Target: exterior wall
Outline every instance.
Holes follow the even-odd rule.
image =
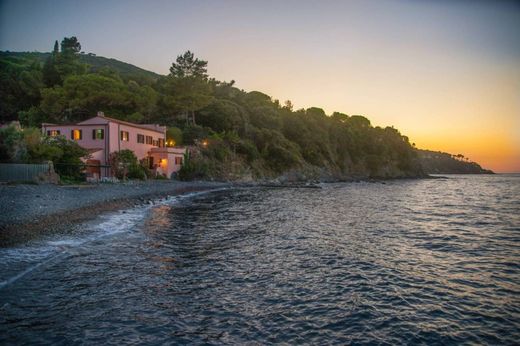
[[[99,150],[101,151],[98,151],[91,153],[91,155],[90,159],[93,160],[99,160],[102,165],[105,161],[105,157],[104,150]]]
[[[84,125],[80,126],[76,125],[44,125],[42,129],[45,135],[48,130],[56,130],[60,131],[60,135],[72,141],[71,134],[71,130],[82,130],[82,138],[79,140],[73,140],[76,142],[82,147],[88,149],[103,149],[96,153],[99,160],[104,164],[107,158],[106,154],[107,142],[107,126],[103,124],[98,125],[90,125],[86,126]],[[92,139],[92,131],[97,129],[104,129],[104,139]]]
[[[175,164],[175,156],[183,157],[185,150],[184,148],[158,148],[160,138],[164,145],[166,137],[166,128],[156,125],[141,125],[124,122],[102,116],[98,116],[73,125],[64,125],[42,124],[42,131],[46,134],[48,130],[57,130],[68,139],[71,139],[71,130],[82,130],[82,138],[79,140],[75,140],[81,147],[88,149],[102,149],[97,151],[92,151],[91,155],[91,159],[99,160],[102,165],[107,165],[110,153],[127,149],[133,151],[139,160],[150,156],[154,158],[154,164],[158,164],[158,172],[166,174],[169,178],[172,173],[178,171],[182,165]],[[93,139],[92,130],[97,129],[104,129],[104,139]],[[121,131],[128,131],[128,141],[121,141]],[[146,144],[146,136],[151,136],[155,144]],[[138,134],[144,136],[144,143],[138,143],[137,138]],[[110,175],[107,169],[102,170],[102,176]]]
[[[109,153],[116,152],[120,150],[119,137],[119,133],[118,131],[119,127],[117,123],[111,122],[109,124],[109,143],[108,141],[109,149]]]
[[[180,147],[166,147],[162,148],[155,148],[150,151],[150,155],[153,159],[154,165],[156,168],[157,173],[166,175],[167,178],[171,178],[172,174],[177,172],[181,169],[183,161],[180,165],[175,163],[175,159],[178,158],[184,161],[184,156],[186,152],[186,148]]]
[[[128,149],[133,151],[139,160],[147,157],[150,150],[158,145],[146,144],[146,136],[151,136],[154,141],[158,141],[159,138],[165,140],[165,133],[161,133],[151,130],[130,126],[123,124],[114,124],[118,126],[118,134],[117,139],[120,143],[119,146],[120,150]],[[129,135],[129,141],[121,141],[121,131],[126,131]],[[137,137],[138,133],[145,136],[145,143],[137,143]]]

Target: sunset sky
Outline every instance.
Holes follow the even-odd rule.
[[[329,114],[335,111],[366,115],[374,125],[396,127],[420,148],[460,153],[497,172],[520,172],[520,1],[441,0],[315,1],[296,0],[262,1],[49,1],[0,1],[0,50],[23,51],[50,51],[55,41],[67,36],[77,36],[85,52],[118,59],[164,75],[177,56],[189,48],[199,57],[209,61],[208,69],[211,76],[219,80],[235,80],[238,87],[248,91],[259,90],[279,100],[291,100],[296,108],[321,107]]]

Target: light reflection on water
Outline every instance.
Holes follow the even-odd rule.
[[[217,192],[151,208],[125,232],[81,244],[0,291],[0,342],[65,343],[166,343],[321,343],[457,344],[464,343],[515,344],[520,337],[520,176],[451,176],[450,179],[396,181],[381,183],[327,184],[321,189],[240,189]],[[3,259],[18,260],[12,253],[2,252]]]

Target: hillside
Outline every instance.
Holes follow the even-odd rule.
[[[465,160],[465,158],[461,155],[458,156],[443,152],[439,152],[427,150],[418,150],[420,162],[426,173],[431,174],[493,174],[492,170],[483,169],[478,163]]]
[[[109,68],[114,70],[125,80],[133,80],[142,84],[151,84],[157,80],[161,75],[143,69],[128,63],[123,62],[115,59],[98,56],[92,53],[85,54],[81,53],[79,57],[80,62],[87,64],[90,71],[95,72],[99,71],[103,68]],[[42,66],[51,53],[47,52],[20,52],[0,51],[0,62],[1,66],[9,65],[12,67],[21,69],[26,68],[35,62],[41,64]]]
[[[52,53],[24,52],[0,52],[0,123],[18,119],[24,127],[39,127],[42,122],[65,123],[81,121],[101,111],[109,116],[137,123],[159,123],[169,127],[168,137],[178,144],[190,145],[198,148],[185,164],[181,174],[182,179],[245,180],[279,178],[283,180],[339,180],[363,178],[425,177],[425,172],[438,173],[471,173],[472,163],[452,162],[451,155],[448,159],[418,152],[410,143],[408,138],[392,127],[374,127],[367,118],[360,115],[349,115],[338,112],[327,114],[319,106],[295,110],[289,100],[283,103],[259,91],[246,92],[234,86],[234,81],[228,82],[217,81],[207,74],[207,61],[198,59],[189,51],[179,56],[172,64],[169,75],[161,76],[117,60],[80,53],[81,46],[75,37],[63,39],[60,50],[57,43]],[[5,157],[20,161],[20,148],[11,148],[5,143]]]

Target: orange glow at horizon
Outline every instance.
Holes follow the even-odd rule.
[[[290,100],[296,108],[321,107],[329,114],[336,111],[351,115],[364,115],[376,126],[394,126],[420,148],[464,155],[484,167],[499,172],[520,172],[520,3],[516,1],[416,1],[402,0],[380,1],[353,0],[217,1],[155,1],[100,2],[96,1],[63,2],[61,6],[51,6],[45,1],[11,1],[3,1],[0,13],[0,50],[21,51],[49,51],[55,39],[72,35],[77,36],[86,52],[120,60],[163,75],[169,73],[169,68],[177,56],[188,50],[208,63],[208,75],[220,81],[237,81],[235,86],[246,91],[259,91],[281,101]]]
[[[291,100],[295,108],[321,107],[330,115],[335,111],[351,115],[362,115],[368,118],[374,126],[393,126],[410,139],[418,148],[464,155],[484,168],[500,173],[520,172],[520,69],[515,61],[489,66],[482,62],[460,57],[439,57],[434,54],[435,47],[430,47],[432,51],[416,52],[405,61],[401,61],[399,56],[374,57],[368,62],[363,55],[350,57],[349,64],[345,64],[343,57],[330,57],[327,65],[318,67],[307,57],[285,56],[281,58],[273,54],[265,58],[266,64],[258,67],[253,74],[249,68],[256,58],[255,49],[231,62],[239,75],[237,86],[247,91],[261,91],[281,101]],[[290,66],[283,65],[287,59],[293,61]],[[303,69],[307,73],[299,74]]]

